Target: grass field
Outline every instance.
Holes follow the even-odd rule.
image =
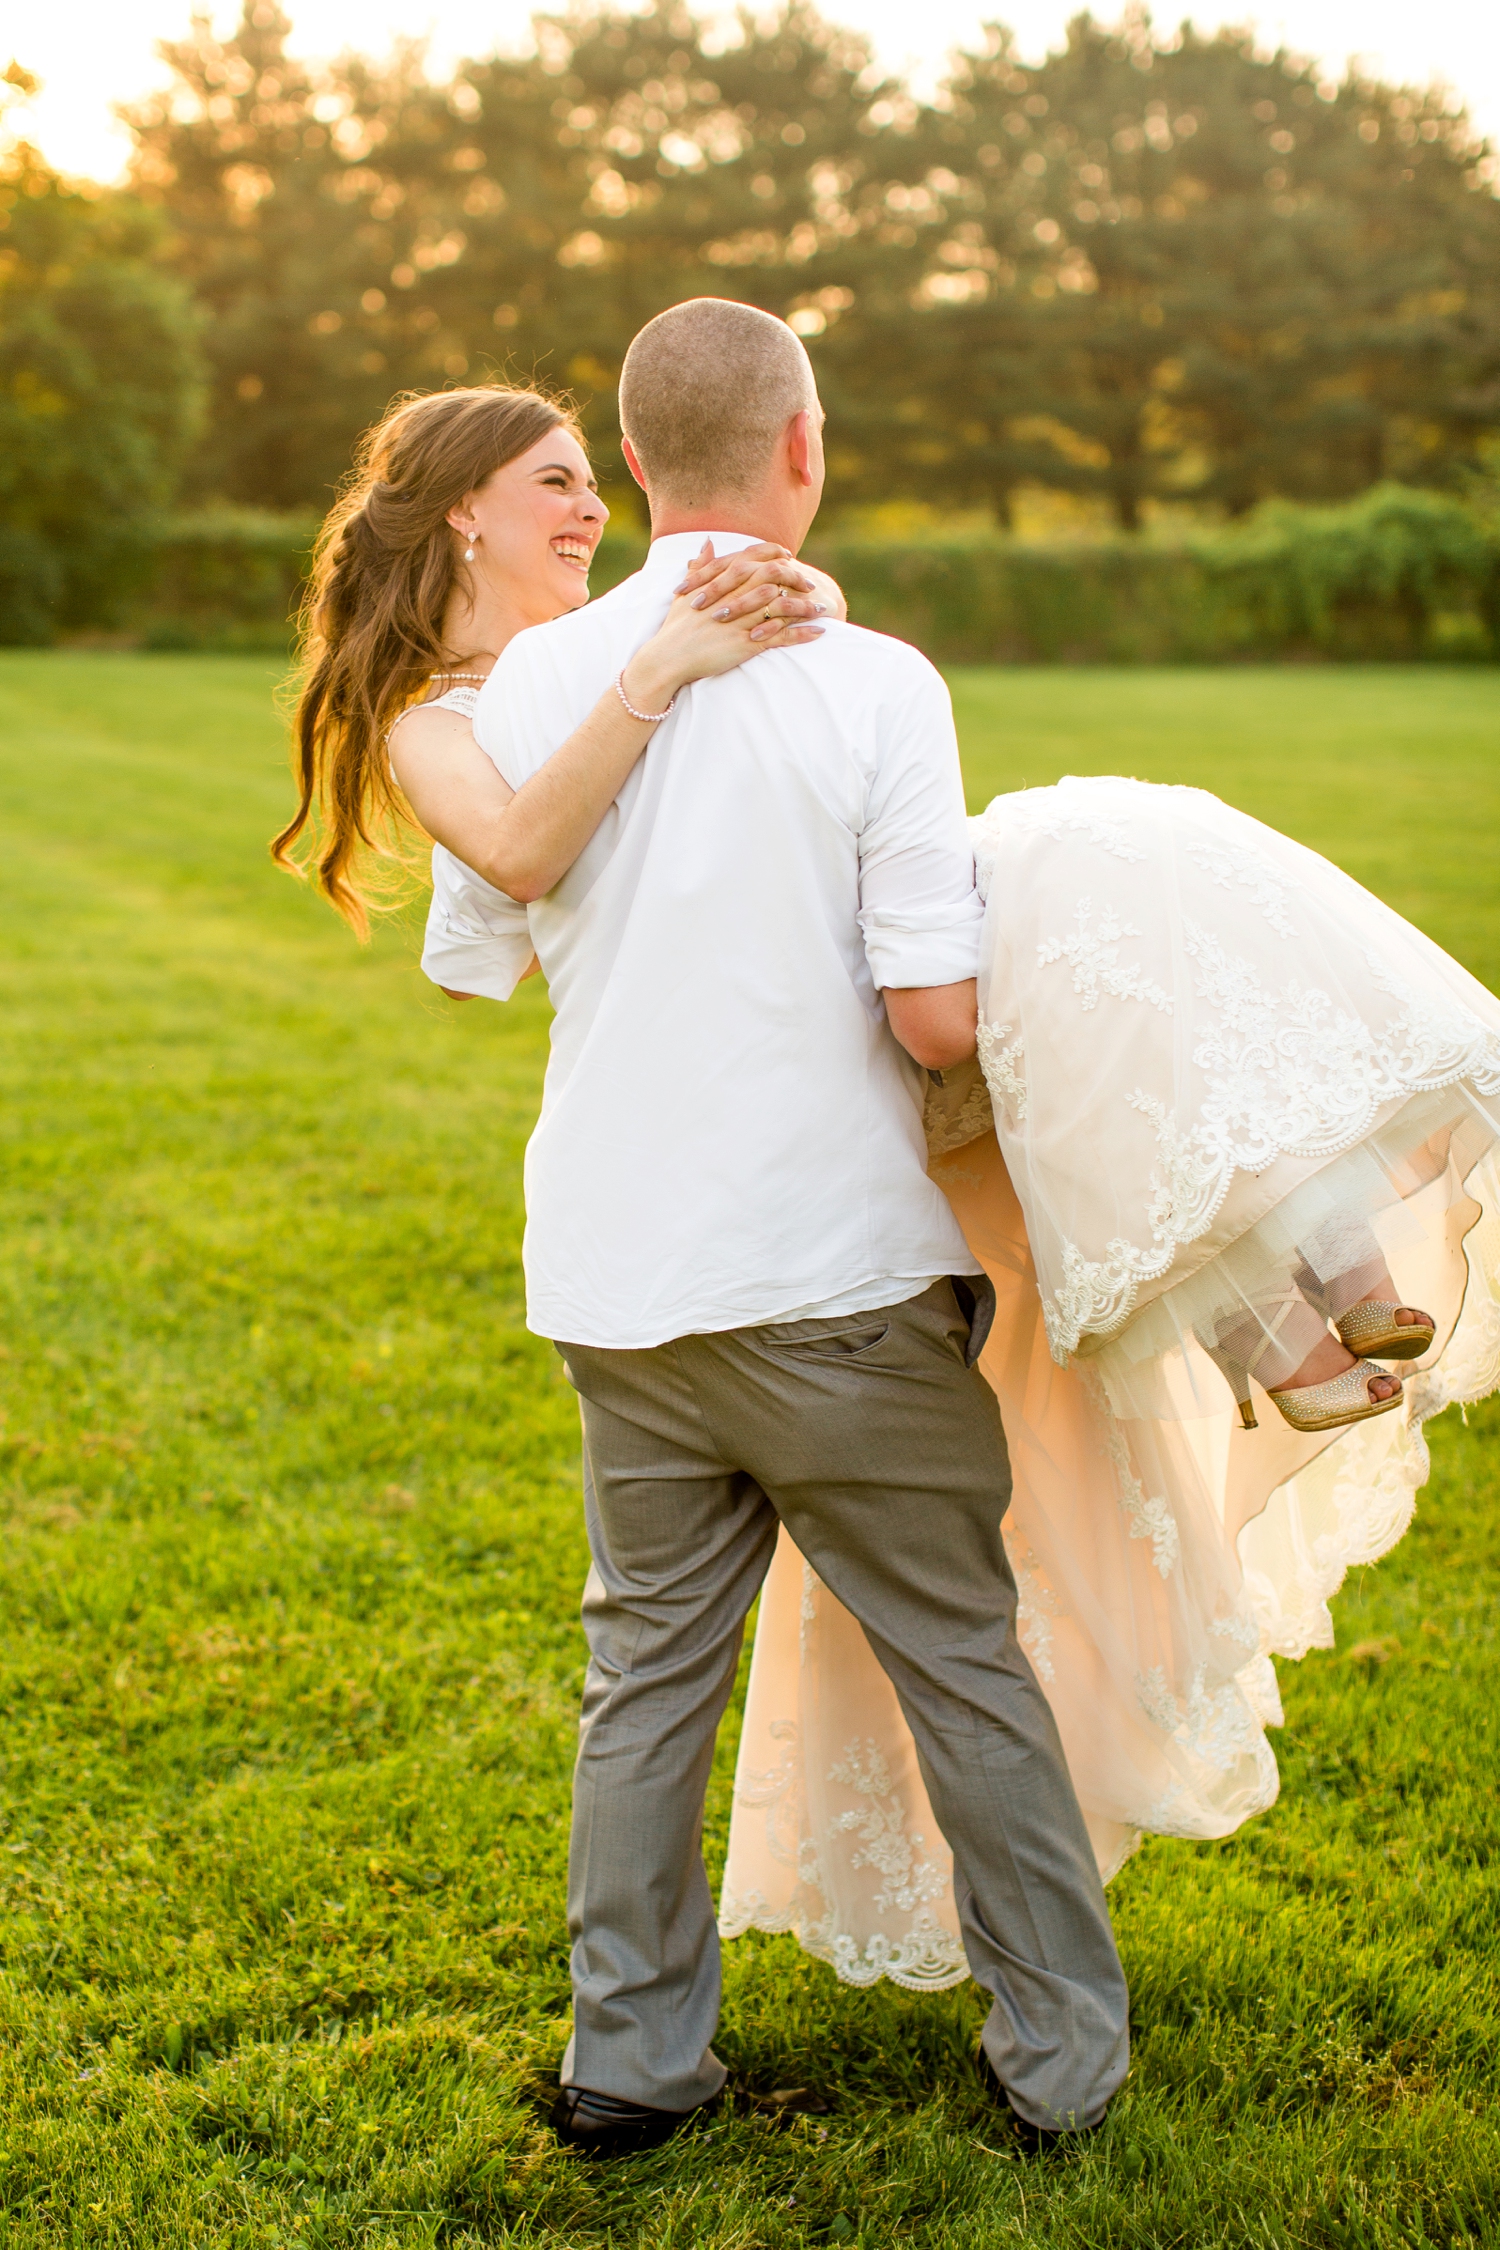
[[[1039,2169],[992,2153],[972,2057],[978,1996],[851,1992],[781,1939],[729,1948],[722,2041],[736,2097],[712,2132],[625,2167],[592,2170],[554,2147],[538,2118],[568,2027],[563,1880],[582,1570],[573,1397],[521,1316],[519,1159],[538,1096],[547,1004],[534,982],[510,1008],[451,1009],[419,979],[412,928],[388,929],[367,954],[263,857],[288,799],[268,668],[250,660],[6,654],[0,658],[4,1202],[0,1238],[0,1477],[5,1563],[0,1664],[0,2234],[8,2248],[530,2243],[777,2250],[796,2245],[1350,2245],[1500,2243],[1496,1562],[1500,1553],[1495,1407],[1435,1428],[1433,1478],[1406,1543],[1339,1598],[1340,1652],[1283,1667],[1282,1802],[1224,1845],[1148,1844],[1110,1894],[1134,1995],[1136,2065],[1104,2133],[1072,2164]],[[1500,986],[1500,682],[1492,672],[969,673],[954,680],[973,795],[1090,769],[1203,783],[1331,854]],[[757,2097],[811,2083],[832,2111],[789,2123]],[[733,1743],[722,1744],[709,1849],[722,1851]]]

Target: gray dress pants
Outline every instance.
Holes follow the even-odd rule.
[[[722,1989],[714,1906],[701,1854],[702,1810],[717,1726],[733,1686],[744,1620],[769,1565],[780,1521],[821,1579],[858,1619],[909,1720],[935,1817],[952,1848],[962,1932],[972,1974],[993,1998],[982,2044],[1017,2113],[1038,2126],[1092,2125],[1123,2078],[1128,2062],[1127,1994],[1098,1875],[1050,1709],[1015,1635],[1016,1592],[1000,1535],[1011,1479],[996,1398],[965,1357],[970,1329],[947,1280],[902,1304],[871,1313],[685,1337],[650,1350],[558,1345],[582,1404],[590,1570],[582,1610],[589,1651],[574,1793],[569,1902],[575,2032],[561,2070],[567,2082],[665,2110],[685,2111],[713,2097],[727,2074],[712,2049]]]

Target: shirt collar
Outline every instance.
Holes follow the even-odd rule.
[[[715,555],[721,557],[761,543],[758,535],[732,531],[704,530],[665,535],[652,541],[642,573],[654,577],[667,574],[680,576],[700,550],[706,538],[712,540]]]

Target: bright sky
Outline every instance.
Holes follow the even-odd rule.
[[[12,55],[44,82],[41,95],[18,122],[60,168],[107,179],[119,174],[129,141],[110,116],[110,103],[132,98],[163,80],[154,42],[183,34],[195,0],[55,0],[48,8],[26,0],[0,0],[0,65]],[[1281,43],[1339,69],[1352,53],[1383,76],[1416,84],[1438,79],[1463,95],[1478,123],[1500,138],[1500,8],[1485,0],[1243,0],[1208,0],[1190,12],[1201,29],[1251,18],[1268,45]],[[524,43],[531,6],[523,0],[288,0],[298,51],[312,58],[350,46],[379,53],[396,34],[428,37],[435,64]],[[915,11],[908,0],[823,0],[824,15],[868,32],[887,64],[910,67],[929,84],[950,47],[974,40],[984,17],[999,17],[1015,28],[1024,54],[1037,57],[1056,41],[1081,0],[927,0]],[[196,0],[223,30],[238,20],[239,6]],[[1166,0],[1157,13],[1165,25],[1190,11],[1182,0]],[[1120,12],[1109,0],[1095,0],[1094,13],[1107,22]]]

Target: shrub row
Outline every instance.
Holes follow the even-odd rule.
[[[1198,662],[1303,658],[1375,660],[1500,656],[1500,537],[1475,513],[1448,496],[1385,485],[1344,506],[1316,508],[1271,502],[1243,525],[1166,540],[1139,539],[1025,545],[1000,539],[898,546],[834,538],[809,545],[808,555],[838,578],[858,621],[910,640],[941,662]]]
[[[1177,537],[1024,544],[997,536],[896,543],[831,534],[810,543],[808,555],[840,580],[855,620],[913,642],[939,662],[1193,662],[1310,658],[1365,660],[1500,658],[1500,531],[1479,513],[1444,495],[1387,484],[1337,508],[1268,503],[1242,525]],[[148,648],[284,648],[315,524],[247,511],[222,511],[163,522],[143,536],[133,584],[114,622]],[[595,563],[594,591],[604,591],[639,565],[645,542],[610,532]],[[12,621],[40,613],[18,601]]]

